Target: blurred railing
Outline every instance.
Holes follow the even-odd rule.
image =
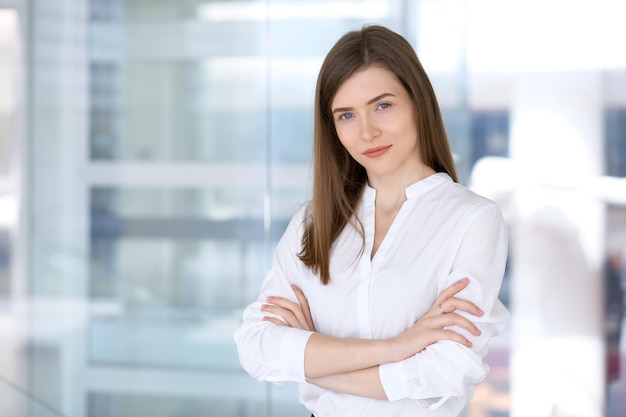
[[[0,416],[23,417],[68,417],[44,401],[36,397],[29,391],[10,380],[0,375],[0,397],[3,401],[0,401]]]

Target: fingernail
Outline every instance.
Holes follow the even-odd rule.
[[[476,311],[477,315],[482,315],[485,313],[479,308],[478,307]]]
[[[481,334],[481,331],[477,328],[476,328],[474,333],[478,336],[479,335]]]
[[[275,297],[270,296],[268,298],[267,296],[267,301],[270,302],[272,302],[274,298]]]

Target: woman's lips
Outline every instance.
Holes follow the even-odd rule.
[[[387,152],[387,150],[392,146],[390,145],[386,146],[381,146],[373,148],[368,149],[364,152],[363,153],[366,157],[373,158],[377,158],[381,156]]]

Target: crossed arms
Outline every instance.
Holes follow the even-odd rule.
[[[455,325],[477,336],[481,334],[479,328],[467,318],[456,312],[460,310],[480,317],[483,313],[474,303],[454,296],[468,286],[470,280],[465,277],[440,293],[430,310],[412,326],[395,337],[377,340],[332,337],[317,333],[312,319],[308,302],[303,292],[296,285],[292,286],[298,302],[281,297],[268,297],[268,303],[262,306],[262,311],[273,314],[281,318],[266,316],[263,320],[271,322],[278,326],[286,326],[314,332],[309,339],[306,345],[304,362],[307,381],[322,388],[375,399],[388,399],[379,377],[379,365],[403,360],[420,352],[428,346],[441,340],[450,340],[471,348],[471,343],[464,335],[448,328]]]

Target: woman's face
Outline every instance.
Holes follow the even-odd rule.
[[[395,75],[387,69],[377,66],[371,66],[355,73],[340,86],[331,104],[331,109],[337,134],[342,144],[355,160],[366,169],[370,183],[379,179],[389,178],[398,176],[409,181],[423,168],[417,142],[417,128],[414,113],[414,107],[409,95]]]

